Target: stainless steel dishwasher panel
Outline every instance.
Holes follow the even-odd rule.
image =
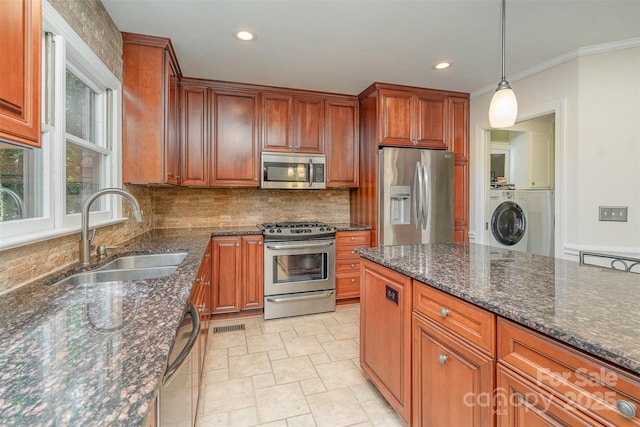
[[[175,341],[169,356],[168,365],[163,378],[158,398],[158,426],[195,425],[195,414],[193,402],[193,388],[199,387],[197,375],[193,375],[194,365],[198,363],[198,353],[192,351],[199,335],[200,323],[198,312],[193,304],[189,303],[181,321]]]

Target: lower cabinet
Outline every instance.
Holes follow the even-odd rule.
[[[225,236],[212,238],[212,283],[211,314],[238,312],[242,310],[263,308],[264,279],[263,274],[263,237],[259,235],[247,235],[243,236]]]
[[[336,233],[336,299],[340,300],[360,297],[360,256],[354,252],[356,248],[366,248],[370,246],[370,231],[340,231]]]
[[[476,350],[461,339],[422,317],[414,313],[413,320],[412,362],[413,366],[412,380],[413,384],[413,426],[493,426],[493,385],[495,360]]]
[[[361,264],[361,294],[360,363],[363,370],[380,392],[405,422],[410,422],[411,418],[411,288],[412,282],[410,278],[371,262],[362,259]]]

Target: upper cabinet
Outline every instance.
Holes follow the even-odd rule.
[[[324,153],[324,98],[319,96],[292,95],[284,93],[275,93],[267,92],[262,94],[262,143],[263,151],[308,153],[319,154]]]
[[[212,186],[258,187],[259,181],[258,96],[258,92],[246,90],[228,90],[214,89],[210,92],[211,148],[211,154],[212,168],[210,182]]]
[[[531,121],[513,127],[514,131],[509,131],[510,139],[510,179],[517,189],[554,189],[554,152],[555,148],[553,124],[544,122],[538,123]]]
[[[359,112],[357,100],[341,100],[327,99],[325,105],[325,131],[327,166],[327,187],[359,187],[359,139],[358,134]]]
[[[403,90],[381,89],[379,95],[379,117],[381,129],[379,145],[383,145],[441,149],[447,149],[444,139],[445,135],[446,115],[445,102],[447,98],[446,94],[438,91],[420,90]]]
[[[0,39],[2,46],[2,61],[0,61],[0,107],[0,138],[34,147],[41,147],[41,121],[40,117],[41,81],[42,9],[41,0],[13,0],[9,1],[0,1]]]
[[[181,184],[179,150],[178,111],[178,86],[181,74],[170,40],[165,38],[123,33],[123,173],[123,181],[127,183],[162,184]]]

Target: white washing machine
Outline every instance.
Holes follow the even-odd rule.
[[[527,252],[528,237],[527,216],[527,203],[526,192],[522,190],[504,190],[496,189],[490,191],[490,201],[491,213],[490,224],[491,246]]]

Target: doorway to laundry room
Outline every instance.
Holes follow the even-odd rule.
[[[489,235],[488,243],[494,246],[554,257],[555,236],[555,114],[550,114],[519,122],[509,128],[489,130],[490,150],[489,214],[487,228]]]

